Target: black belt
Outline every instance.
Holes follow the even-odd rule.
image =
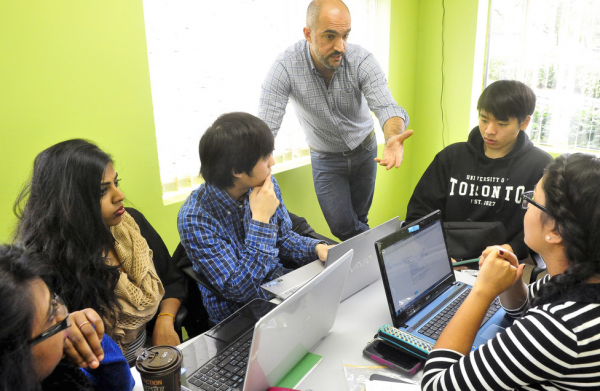
[[[352,150],[340,152],[325,152],[317,150],[313,147],[309,146],[310,149],[316,152],[329,154],[334,155],[346,156],[354,152],[359,149],[359,148],[368,146],[372,141],[375,137],[375,133],[374,129],[373,129],[368,136],[364,139],[362,143],[354,149]]]

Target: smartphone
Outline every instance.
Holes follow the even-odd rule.
[[[381,364],[386,366],[391,369],[411,376],[415,374],[422,366],[422,361],[417,358],[389,345],[379,339],[375,339],[369,343],[363,351],[363,355],[368,358]]]

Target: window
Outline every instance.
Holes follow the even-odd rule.
[[[179,0],[170,2],[144,1],[144,10],[150,72],[160,171],[165,203],[175,202],[183,198],[200,183],[199,173],[198,143],[203,131],[221,114],[235,110],[257,114],[261,84],[276,56],[303,37],[308,0],[239,0],[213,1]],[[389,46],[389,0],[348,0],[347,4],[352,14],[352,31],[349,42],[359,44],[372,51],[386,71]],[[278,162],[302,157],[309,162],[307,145],[290,103],[277,139],[275,156]]]
[[[600,152],[600,2],[593,0],[493,0],[490,12],[488,54],[486,65],[486,86],[498,79],[518,79],[534,89],[537,99],[536,109],[527,131],[532,141],[538,145],[552,147],[558,150],[573,149],[585,150],[589,152]]]

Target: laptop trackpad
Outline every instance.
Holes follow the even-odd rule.
[[[487,326],[479,336],[485,340],[489,340],[495,338],[497,334],[501,332],[505,329],[495,324],[491,324]]]

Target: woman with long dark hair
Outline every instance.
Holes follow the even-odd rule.
[[[523,265],[519,265],[516,256],[501,248],[495,248],[481,261],[478,277],[469,295],[438,339],[426,363],[422,386],[423,390],[495,390],[516,389],[539,390],[555,389],[564,390],[598,390],[600,384],[600,159],[592,155],[574,154],[560,156],[550,164],[534,190],[523,194],[525,243],[544,258],[549,275],[527,287],[521,280]],[[471,348],[477,331],[492,300],[499,295],[503,307],[514,316],[523,315],[508,328],[472,353]]]
[[[19,219],[15,237],[18,242],[39,253],[51,262],[57,292],[72,309],[93,308],[102,315],[108,335],[116,341],[129,361],[135,357],[135,352],[146,342],[146,325],[159,312],[154,329],[153,343],[176,345],[180,342],[174,327],[174,320],[183,292],[181,275],[171,263],[169,255],[163,242],[140,213],[132,209],[133,218],[123,206],[124,195],[119,188],[119,179],[110,156],[88,141],[76,139],[59,143],[41,152],[35,159],[32,177],[15,203],[15,212]],[[176,292],[166,295],[161,281],[163,277],[169,281],[165,285],[173,285]],[[144,236],[144,232],[150,232],[154,246]]]
[[[134,384],[130,371],[118,347],[108,338],[103,336],[103,325],[99,315],[90,309],[69,313],[61,298],[49,289],[50,271],[38,255],[17,246],[0,246],[0,344],[0,391],[71,390],[83,391],[102,390],[131,390]],[[93,348],[102,364],[95,362],[92,371],[86,364],[87,374],[69,360],[62,360],[63,352],[71,358],[75,358],[67,351],[73,346],[68,344],[68,337],[74,340],[79,339],[86,349],[79,348],[82,353]],[[102,346],[109,350],[106,361]],[[111,352],[118,352],[118,356],[114,356]],[[75,325],[82,324],[81,329]],[[99,339],[103,339],[101,347]],[[77,358],[77,364],[82,365]]]

